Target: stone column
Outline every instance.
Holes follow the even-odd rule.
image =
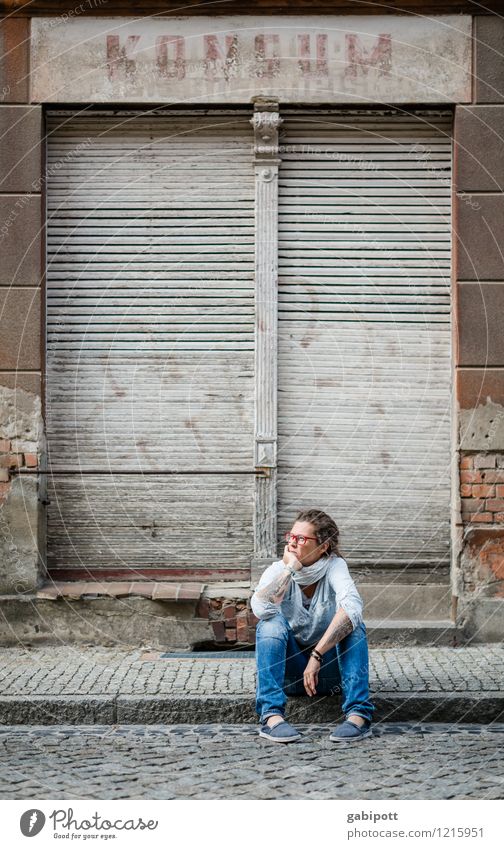
[[[41,391],[42,253],[42,109],[29,103],[29,54],[30,22],[28,18],[6,18],[0,21],[0,249],[2,256],[0,267],[0,309],[1,323],[0,346],[0,594],[29,593],[39,584],[42,565],[40,555],[43,526],[39,512],[39,491],[36,471],[42,447]]]
[[[457,555],[456,572],[459,600],[459,620],[467,632],[479,640],[504,638],[504,154],[504,20],[495,16],[476,16],[474,20],[474,58],[473,101],[470,106],[456,106],[454,137],[456,324],[456,400],[458,416],[458,445],[460,468],[460,494],[457,521],[459,545]]]

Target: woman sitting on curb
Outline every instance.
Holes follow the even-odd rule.
[[[366,631],[362,616],[362,600],[349,573],[347,564],[338,551],[339,531],[334,521],[325,513],[314,509],[299,513],[291,530],[285,536],[287,542],[282,560],[275,562],[265,570],[251,600],[252,610],[259,620],[256,631],[256,653],[257,675],[256,710],[260,718],[260,736],[275,742],[286,743],[301,739],[299,732],[284,719],[286,701],[285,678],[298,683],[294,694],[303,694],[303,688],[309,696],[333,694],[335,681],[340,684],[343,692],[342,710],[346,718],[330,735],[330,741],[348,743],[371,736],[371,723],[374,707],[369,697],[368,649]]]

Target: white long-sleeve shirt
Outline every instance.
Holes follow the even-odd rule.
[[[308,608],[302,603],[305,598],[299,585],[292,578],[283,599],[280,603],[268,602],[258,597],[258,591],[279,577],[286,570],[283,560],[276,561],[266,568],[251,599],[252,612],[260,619],[268,619],[280,611],[284,614],[299,644],[307,646],[317,642],[326,630],[339,607],[345,610],[354,628],[362,621],[363,605],[362,599],[349,572],[347,563],[344,559],[333,554],[324,577],[318,583]]]

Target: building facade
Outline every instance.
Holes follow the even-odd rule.
[[[247,601],[262,569],[282,554],[282,538],[298,510],[314,506],[333,514],[341,528],[342,549],[366,603],[366,617],[377,640],[454,642],[502,639],[504,551],[503,215],[501,127],[504,123],[504,22],[490,11],[482,16],[472,3],[399,3],[393,14],[375,15],[371,6],[338,3],[284,8],[227,6],[225,14],[195,7],[180,17],[168,4],[147,4],[140,18],[126,3],[2,5],[1,195],[0,497],[2,640],[89,639],[104,642],[149,640],[153,645],[253,644],[255,623]]]

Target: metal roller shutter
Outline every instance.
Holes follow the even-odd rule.
[[[280,143],[279,212],[279,531],[289,527],[295,509],[314,506],[332,513],[341,526],[343,553],[358,564],[447,564],[449,556],[450,456],[450,217],[451,113],[442,110],[414,115],[390,111],[307,111],[285,110]]]
[[[85,570],[109,576],[155,574],[243,577],[249,574],[253,518],[254,378],[254,173],[250,111],[161,112],[157,114],[107,111],[71,115],[55,111],[48,115],[47,337],[48,565],[53,575],[64,577]]]

